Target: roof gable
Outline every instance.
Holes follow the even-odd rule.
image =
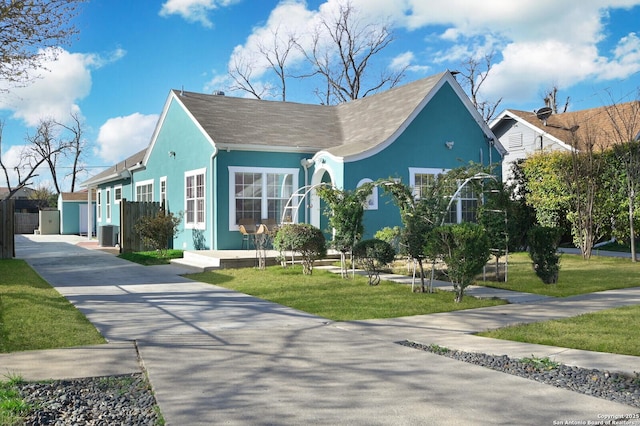
[[[552,115],[545,120],[540,119],[535,112],[531,112],[515,110],[506,110],[491,124],[492,128],[506,117],[510,117],[533,128],[538,131],[547,135],[569,149],[586,141],[592,141],[596,149],[603,150],[623,141],[636,140],[640,137],[640,101],[635,101],[626,103]]]

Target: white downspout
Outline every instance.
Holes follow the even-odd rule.
[[[212,220],[211,227],[211,234],[210,236],[212,244],[212,249],[217,251],[218,247],[218,241],[214,238],[217,234],[217,225],[218,221],[217,206],[217,171],[215,165],[217,163],[216,158],[218,154],[219,150],[214,144],[214,150],[210,158],[210,162],[212,178],[212,185],[213,187],[211,193],[212,194],[211,207],[212,212],[211,216]]]
[[[304,169],[304,187],[307,187],[309,184],[308,179],[308,168],[315,163],[312,159],[303,159],[299,162]],[[303,200],[304,202],[304,223],[308,223],[308,216],[309,204],[308,200]]]
[[[92,188],[90,185],[88,188],[88,201],[87,216],[88,214],[87,222],[88,226],[87,235],[88,240],[91,241],[93,234],[92,236],[93,230],[93,223],[92,219],[93,219],[92,215],[93,211],[92,206]]]

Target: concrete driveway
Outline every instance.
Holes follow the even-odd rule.
[[[467,338],[468,330],[456,330],[455,316],[443,317],[434,327],[429,316],[398,320],[350,323],[337,323],[226,289],[192,281],[178,276],[175,267],[143,267],[100,252],[42,236],[16,239],[17,257],[25,259],[50,283],[82,311],[107,339],[115,344],[135,340],[141,361],[148,374],[163,415],[169,425],[230,424],[244,425],[313,424],[333,425],[514,424],[548,425],[574,421],[596,421],[604,416],[638,412],[635,408],[576,393],[405,347],[394,343],[406,339],[429,343],[445,338]],[[530,307],[526,304],[516,308],[524,312]]]

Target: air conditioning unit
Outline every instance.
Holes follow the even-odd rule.
[[[107,247],[111,247],[115,246],[116,242],[116,237],[115,226],[111,225],[103,225],[98,228],[98,238],[99,246]]]

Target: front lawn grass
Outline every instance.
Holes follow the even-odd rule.
[[[508,282],[482,281],[478,280],[476,284],[510,290],[559,297],[564,297],[601,291],[640,286],[640,263],[634,263],[629,259],[598,256],[593,256],[588,260],[584,260],[580,255],[562,254],[560,262],[558,284],[544,284],[534,273],[531,261],[527,253],[510,253],[508,260]],[[501,275],[503,273],[501,264]]]
[[[0,259],[0,353],[19,351],[67,347],[105,343],[105,341],[93,325],[70,303],[37,274],[23,260],[13,259]]]
[[[479,333],[482,336],[499,339],[585,350],[629,355],[640,356],[640,306],[637,305],[606,310],[570,318],[508,327],[501,329]]]
[[[134,252],[122,253],[117,256],[120,258],[146,266],[169,264],[171,259],[183,258],[183,250],[172,249],[166,251],[165,255],[163,256],[157,251]]]
[[[442,291],[430,294],[412,293],[410,286],[384,281],[377,286],[369,286],[366,277],[356,275],[355,279],[342,279],[339,274],[317,269],[310,276],[302,274],[301,266],[285,268],[273,266],[261,271],[255,268],[229,269],[186,275],[191,279],[224,287],[284,305],[325,318],[337,321],[359,320],[379,318],[391,318],[475,308],[505,304],[502,300],[481,300],[466,295],[461,303],[454,303],[454,293]]]

